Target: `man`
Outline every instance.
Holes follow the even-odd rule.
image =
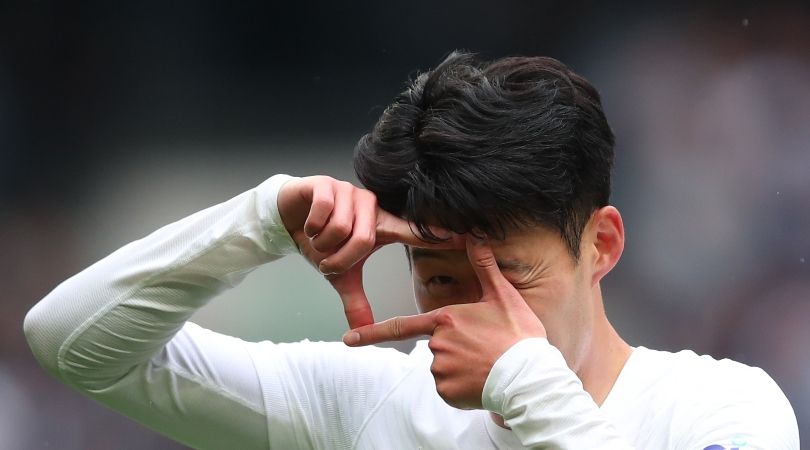
[[[763,371],[726,360],[718,361],[686,351],[675,354],[628,346],[605,318],[600,281],[620,259],[625,238],[620,212],[608,203],[614,142],[595,88],[559,62],[548,58],[505,58],[489,63],[455,52],[434,70],[422,75],[384,112],[372,132],[361,139],[355,153],[355,170],[368,191],[327,177],[292,178],[279,175],[229,201],[183,219],[122,248],[59,286],[28,313],[24,328],[35,355],[49,372],[95,399],[183,443],[200,448],[564,448],[717,449],[726,448],[799,449],[794,412],[778,387]],[[254,267],[298,250],[324,274],[341,296],[350,328],[340,343],[249,343],[208,331],[185,321],[220,290],[235,285]],[[406,244],[419,315],[375,323],[362,286],[362,263],[379,246],[397,242]],[[367,344],[427,335],[409,355]]]

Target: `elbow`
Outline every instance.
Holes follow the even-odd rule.
[[[61,306],[69,303],[64,297],[51,293],[33,307],[27,314],[23,322],[23,331],[33,355],[45,371],[64,383],[82,391],[91,392],[105,389],[123,377],[133,369],[135,365],[129,358],[129,351],[99,342],[97,333],[106,334],[103,327],[90,327],[77,334],[77,330],[81,325],[80,319],[71,316],[71,311],[67,311]]]
[[[97,364],[81,364],[90,360],[75,347],[75,342],[68,350],[63,349],[65,343],[72,330],[69,325],[61,322],[61,313],[48,308],[47,297],[28,311],[23,323],[23,331],[33,355],[43,369],[63,383],[73,386],[81,390],[87,390],[91,388],[97,388],[99,380],[94,375],[99,372]]]
[[[77,343],[73,342],[68,349],[63,348],[75,328],[65,317],[66,312],[52,306],[65,303],[51,297],[52,293],[34,306],[27,314],[23,323],[23,331],[33,355],[43,369],[64,383],[75,386],[81,390],[86,384],[96,381],[93,376],[98,370],[97,364],[93,364],[92,358],[86,358],[84,352],[77,348]]]
[[[60,343],[54,342],[55,338],[55,325],[43,305],[43,300],[34,306],[25,316],[23,324],[23,329],[25,337],[32,352],[34,357],[45,370],[54,375],[58,375],[58,367],[57,356]]]

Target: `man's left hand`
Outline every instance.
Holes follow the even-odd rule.
[[[546,337],[545,328],[517,290],[501,273],[492,250],[488,243],[469,236],[467,242],[468,257],[480,283],[482,295],[478,302],[451,305],[418,315],[397,317],[381,322],[357,328],[344,334],[344,342],[351,346],[360,346],[389,341],[402,340],[424,335],[432,335],[428,345],[434,356],[431,371],[435,379],[438,394],[451,406],[464,409],[482,409],[482,391],[490,370],[499,357],[517,342],[530,337]]]

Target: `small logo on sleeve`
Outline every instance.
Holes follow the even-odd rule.
[[[743,450],[748,444],[748,440],[746,435],[738,435],[731,439],[729,446],[720,445],[716,444],[705,447],[703,450]]]

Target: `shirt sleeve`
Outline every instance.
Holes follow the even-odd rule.
[[[681,377],[690,381],[691,392],[682,392],[681,396],[684,400],[680,406],[681,416],[690,418],[682,422],[684,430],[677,444],[678,449],[718,450],[735,448],[749,450],[800,450],[798,427],[795,414],[787,398],[773,379],[761,369],[742,365],[728,360],[717,362],[724,367],[718,371],[721,376],[708,380],[696,380],[694,375]]]
[[[186,322],[191,315],[221,291],[238,283],[255,267],[297,250],[282,223],[276,205],[277,192],[290,177],[279,175],[236,197],[166,226],[144,238],[127,245],[59,285],[27,313],[24,330],[35,357],[46,370],[70,386],[172,438],[196,448],[268,448],[267,420],[261,385],[251,354],[251,343],[212,332]]]
[[[482,395],[483,407],[500,415],[526,448],[616,449],[633,449],[603,414],[572,371],[568,368],[562,354],[544,338],[529,338],[521,341],[514,345],[497,360],[486,381]]]
[[[532,338],[518,342],[496,361],[485,384],[482,399],[484,408],[502,415],[524,446],[531,448],[627,449],[632,447],[610,422],[583,388],[579,379],[567,366],[561,353],[544,338]],[[677,386],[689,390],[679,393],[666,429],[649,431],[670,436],[667,448],[689,450],[716,450],[740,448],[756,450],[798,450],[800,446],[796,418],[788,400],[776,384],[764,371],[729,361],[706,360],[707,367],[689,367],[688,372],[681,375]]]

